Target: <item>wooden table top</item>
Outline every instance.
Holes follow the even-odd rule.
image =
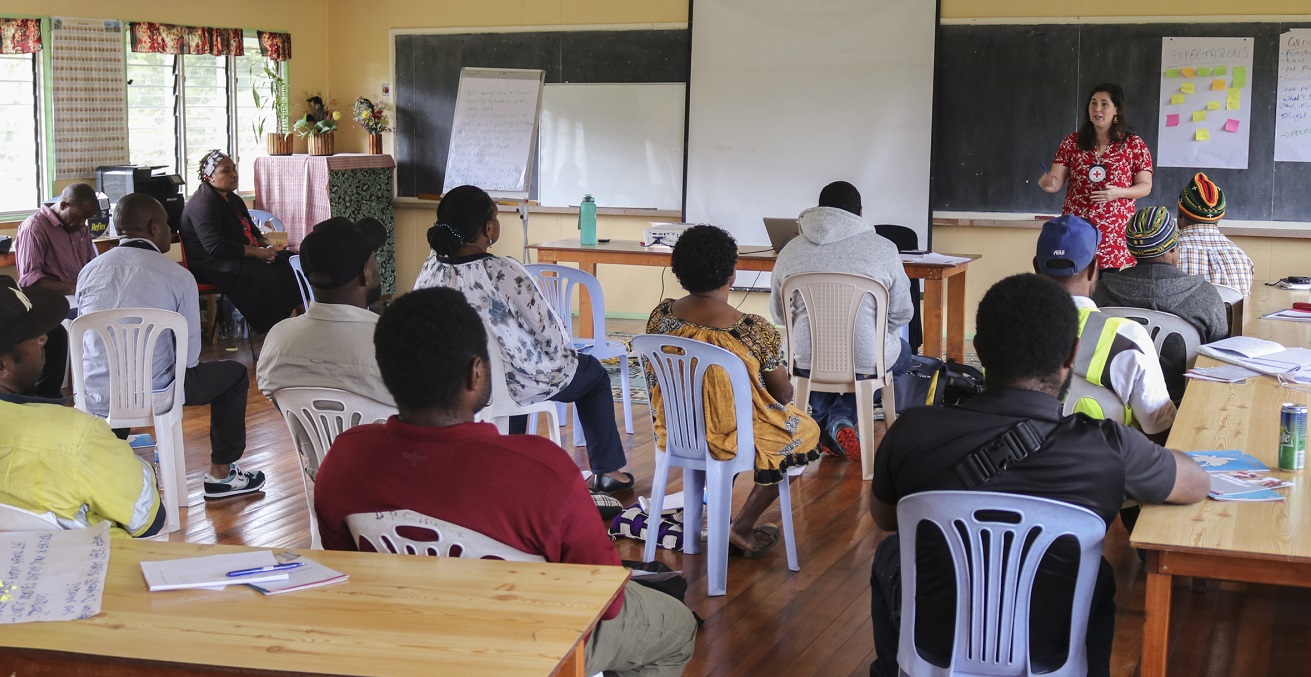
[[[148,593],[139,565],[141,561],[246,551],[254,548],[147,541],[114,541],[101,614],[81,621],[11,625],[0,632],[0,647],[13,647],[178,663],[210,663],[248,669],[342,675],[550,675],[598,619],[629,577],[626,569],[615,567],[510,562],[331,551],[301,551],[313,560],[351,575],[347,582],[269,597],[245,586],[233,585],[221,591],[189,590]]]
[[[1257,376],[1240,385],[1190,381],[1168,441],[1169,448],[1187,451],[1239,449],[1257,458],[1273,469],[1271,475],[1294,480],[1294,487],[1279,490],[1288,497],[1284,502],[1268,503],[1219,502],[1208,499],[1190,506],[1145,506],[1130,538],[1134,547],[1221,553],[1275,560],[1311,560],[1311,469],[1294,473],[1277,470],[1279,412],[1282,402],[1311,403],[1311,393],[1280,386],[1275,377]],[[1292,346],[1311,347],[1311,324],[1256,319],[1262,314],[1289,307],[1293,301],[1305,301],[1309,292],[1281,290],[1255,283],[1245,311],[1245,333]],[[1223,363],[1200,355],[1197,366],[1214,366]]]

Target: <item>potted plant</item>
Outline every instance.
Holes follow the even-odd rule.
[[[380,101],[376,104],[365,97],[357,97],[353,109],[353,114],[355,122],[369,133],[369,154],[382,155],[381,133],[394,131],[390,125],[390,121],[385,112],[385,104]]]
[[[251,91],[258,114],[256,119],[251,125],[256,138],[265,137],[268,155],[292,155],[292,140],[289,132],[288,111],[289,97],[286,80],[277,70],[264,65],[251,67],[252,82]],[[265,125],[271,110],[276,123],[276,131],[265,133]],[[262,74],[255,73],[258,68],[262,68]]]
[[[336,102],[329,99],[326,103],[321,95],[316,93],[306,98],[308,112],[294,124],[293,129],[299,136],[307,137],[309,154],[327,156],[335,154],[335,133],[341,113],[332,109]]]

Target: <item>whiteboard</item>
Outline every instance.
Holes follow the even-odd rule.
[[[682,210],[682,197],[686,84],[682,83],[560,84],[546,84],[543,94],[538,158],[539,198],[541,205],[565,207],[579,204],[585,194],[593,194],[598,206]]]
[[[834,180],[848,180],[861,190],[866,221],[911,226],[927,243],[933,85],[937,3],[920,0],[816,0],[698,0],[693,4],[689,118],[686,221],[712,223],[728,229],[743,244],[768,244],[761,217],[791,217],[816,204],[820,189]]]
[[[464,184],[475,185],[496,196],[527,197],[529,189],[528,169],[533,161],[544,71],[527,69],[494,69],[462,68],[452,128],[443,192]]]

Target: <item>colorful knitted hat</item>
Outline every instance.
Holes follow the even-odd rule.
[[[1125,232],[1127,249],[1135,256],[1141,258],[1152,258],[1170,251],[1177,244],[1178,236],[1176,221],[1167,208],[1157,206],[1139,210],[1128,224]]]
[[[1181,192],[1178,207],[1183,214],[1194,221],[1210,223],[1218,221],[1224,217],[1226,209],[1226,200],[1224,192],[1203,173],[1198,173]]]

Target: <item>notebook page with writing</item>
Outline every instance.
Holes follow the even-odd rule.
[[[150,592],[169,590],[196,588],[220,588],[227,585],[267,582],[285,580],[290,576],[283,570],[238,577],[227,577],[227,573],[232,571],[270,566],[278,564],[271,551],[261,551],[176,559],[163,561],[144,561],[140,564]]]

